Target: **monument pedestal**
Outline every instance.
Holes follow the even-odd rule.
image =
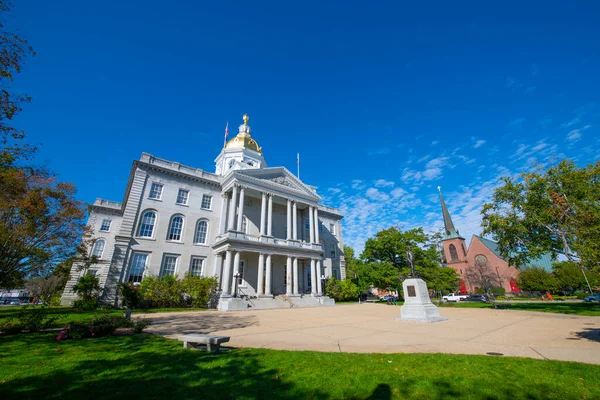
[[[248,309],[248,302],[240,298],[226,297],[221,297],[219,301],[218,308],[219,311],[239,311]]]
[[[406,279],[403,283],[404,304],[401,308],[401,318],[398,320],[409,321],[432,322],[437,322],[446,320],[445,318],[441,318],[438,307],[437,307],[430,301],[426,283],[421,279],[416,278]]]

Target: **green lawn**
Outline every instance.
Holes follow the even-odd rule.
[[[588,316],[600,316],[600,304],[592,303],[550,302],[528,303],[512,302],[514,303],[510,303],[509,310],[533,311]],[[493,308],[493,305],[484,303],[466,302],[462,302],[458,303],[446,303],[443,307],[476,308]],[[498,302],[501,304],[506,304],[503,302]]]
[[[258,349],[244,349],[212,354],[200,351],[182,349],[181,343],[152,335],[141,335],[57,342],[51,334],[0,336],[0,399],[92,399],[121,398],[168,399],[189,398],[218,399],[445,399],[453,398],[472,399],[600,399],[600,366],[564,362],[498,357],[431,354],[357,354],[279,351]]]
[[[85,311],[68,307],[49,307],[49,314],[51,315],[60,316],[53,325],[56,327],[61,327],[72,321],[88,321],[96,315],[108,314],[111,315],[122,315],[125,310],[107,310]],[[132,311],[133,317],[142,316],[145,314],[161,312],[172,312],[195,311],[206,311],[206,309],[182,308],[158,308],[156,309],[143,310],[141,309]],[[16,306],[9,307],[0,307],[0,323],[9,318],[15,318],[22,311],[22,307]]]

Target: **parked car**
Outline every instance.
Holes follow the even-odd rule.
[[[479,295],[475,294],[477,295],[471,295],[469,296],[465,299],[462,301],[471,302],[487,302],[488,300],[486,296],[484,295]]]
[[[460,295],[453,293],[450,294],[442,297],[442,301],[445,302],[457,302],[462,301],[469,297],[468,295]]]
[[[592,295],[585,297],[584,300],[586,302],[600,302],[600,292],[599,292]]]
[[[394,302],[398,300],[398,297],[390,294],[388,294],[380,298],[380,301],[384,301],[389,303]]]

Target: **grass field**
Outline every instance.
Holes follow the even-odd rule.
[[[182,349],[181,343],[148,334],[58,342],[50,334],[0,336],[0,399],[88,399],[131,398],[160,399],[164,398],[249,399],[443,399],[451,398],[472,399],[600,399],[600,366],[564,362],[484,356],[429,354],[358,354],[280,351],[257,349],[242,349],[213,354]]]
[[[72,321],[90,321],[94,316],[106,314],[113,315],[122,315],[125,310],[107,310],[85,311],[68,307],[52,307],[48,309],[50,315],[59,317],[53,325],[56,327],[61,327]],[[132,310],[132,315],[135,317],[158,312],[173,312],[196,311],[206,311],[206,309],[182,308],[156,308],[158,309],[141,310]],[[24,309],[19,306],[11,306],[9,307],[0,307],[0,323],[10,318],[15,318]]]
[[[511,302],[509,309],[512,310],[546,312],[575,315],[588,316],[600,316],[600,304],[593,303],[552,302],[527,303],[523,302]],[[458,303],[447,303],[443,306],[465,308],[493,308],[493,305],[484,303],[466,302],[462,302]],[[504,302],[500,302],[500,304],[505,304]]]

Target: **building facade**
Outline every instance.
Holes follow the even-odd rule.
[[[473,234],[470,244],[467,249],[464,239],[454,225],[440,189],[439,193],[444,224],[444,233],[442,244],[447,265],[455,269],[460,275],[461,293],[474,293],[478,289],[486,290],[496,287],[503,287],[507,293],[515,294],[520,292],[517,282],[519,269],[511,265],[499,253],[497,244],[493,241]],[[541,267],[550,272],[552,265],[552,258],[549,253],[531,261],[526,267]]]
[[[339,210],[321,204],[315,187],[306,184],[283,167],[269,168],[263,158],[262,147],[252,138],[246,115],[237,135],[226,143],[215,161],[216,174],[158,158],[146,153],[133,163],[123,203],[98,199],[90,207],[89,223],[95,240],[91,253],[100,260],[85,272],[74,267],[62,298],[62,304],[69,304],[77,298],[71,289],[83,272],[98,275],[103,290],[101,301],[106,304],[117,305],[117,285],[122,282],[140,282],[148,275],[160,276],[170,274],[182,278],[187,274],[218,277],[221,298],[219,307],[236,293],[252,300],[252,305],[259,308],[261,299],[272,299],[276,296],[321,298],[324,280],[329,277],[345,278],[341,221],[343,217]]]

